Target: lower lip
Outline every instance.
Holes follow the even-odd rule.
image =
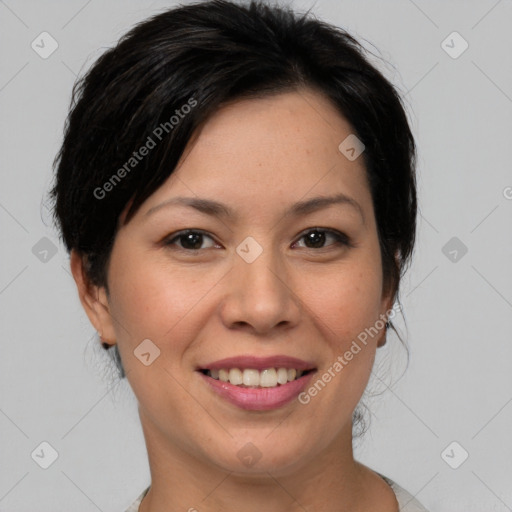
[[[268,388],[245,388],[233,385],[227,382],[221,381],[208,376],[200,372],[198,372],[210,387],[214,391],[226,400],[242,409],[251,410],[271,410],[281,407],[295,399],[306,387],[315,371],[311,372],[297,379],[286,384]]]

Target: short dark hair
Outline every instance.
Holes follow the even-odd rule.
[[[120,214],[131,201],[125,222],[129,221],[142,203],[171,175],[194,131],[224,104],[238,99],[255,98],[306,88],[322,93],[351,125],[356,135],[365,145],[363,156],[374,207],[382,259],[384,285],[396,298],[400,280],[413,252],[416,227],[415,143],[400,96],[394,86],[367,59],[364,47],[346,31],[317,19],[308,12],[300,15],[287,8],[267,5],[259,0],[244,5],[224,0],[212,0],[172,8],[139,23],[101,56],[87,73],[75,83],[62,146],[54,161],[56,172],[51,198],[55,203],[54,214],[67,250],[75,249],[84,257],[87,275],[93,284],[107,287],[108,264]],[[151,140],[155,144],[144,158],[135,157],[140,148],[149,146]]]

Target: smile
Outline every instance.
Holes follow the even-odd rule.
[[[228,369],[224,368],[219,370],[215,369],[209,370],[207,369],[201,370],[203,374],[220,381],[229,383],[236,386],[248,388],[271,388],[284,385],[298,379],[313,370],[298,370],[294,368],[282,368],[269,368],[261,370],[253,369],[244,369],[234,368]]]
[[[263,357],[252,355],[240,355],[206,363],[196,367],[197,372],[214,396],[218,397],[240,409],[261,411],[277,409],[290,403],[305,389],[317,369],[314,361],[307,361],[287,355],[278,355]]]
[[[213,378],[201,372],[197,372],[211,391],[217,396],[240,409],[258,411],[264,411],[277,409],[286,405],[295,400],[298,396],[308,385],[312,376],[316,371],[311,371],[284,384],[273,387],[248,387],[240,385],[236,385]]]

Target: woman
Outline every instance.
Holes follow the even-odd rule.
[[[361,420],[357,405],[367,385],[377,348],[384,345],[401,278],[413,251],[416,223],[415,144],[399,97],[392,85],[366,60],[362,48],[348,33],[312,18],[258,3],[243,6],[225,1],[212,1],[171,9],[138,25],[98,60],[76,87],[63,145],[56,159],[55,216],[70,256],[70,264],[84,310],[136,395],[151,471],[151,486],[143,491],[128,511],[151,512],[174,510],[361,511],[386,512],[426,510],[399,485],[353,459],[353,430]]]

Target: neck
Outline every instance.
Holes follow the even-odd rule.
[[[351,424],[331,443],[309,460],[304,459],[281,470],[235,472],[218,466],[203,458],[201,454],[193,453],[181,444],[173,443],[141,416],[148,454],[151,474],[151,487],[140,507],[140,512],[163,512],[169,510],[183,510],[209,512],[216,510],[243,510],[247,512],[259,512],[263,509],[267,512],[318,510],[354,511],[363,510],[361,498],[367,490],[368,470],[353,459]]]

